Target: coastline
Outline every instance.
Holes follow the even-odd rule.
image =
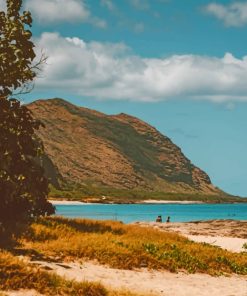
[[[205,202],[199,201],[189,201],[183,200],[185,201],[167,200],[153,200],[149,199],[151,200],[144,200],[139,203],[142,204],[205,204]]]
[[[134,204],[186,204],[206,204],[205,202],[199,201],[191,201],[167,200],[143,200],[143,201],[131,203]],[[103,202],[90,202],[76,201],[64,200],[52,199],[48,199],[48,201],[54,205],[79,205],[98,204],[118,204],[120,203],[109,202],[111,203]],[[121,203],[124,204],[126,203]],[[127,202],[126,204],[128,204]]]
[[[160,231],[171,232],[175,232],[180,234],[195,242],[206,243],[233,252],[247,252],[247,249],[242,246],[247,243],[247,221],[235,220],[204,220],[206,221],[182,222],[167,223],[147,222],[138,222],[132,223],[143,227],[153,228]]]
[[[196,200],[164,200],[150,199],[137,201],[123,202],[115,201],[111,201],[104,199],[92,199],[84,201],[73,200],[69,200],[63,199],[64,198],[58,199],[48,198],[48,201],[54,205],[76,205],[97,204],[179,204],[183,205],[200,204],[238,204],[247,203],[247,202],[243,201],[235,202],[237,201],[226,202],[228,201],[222,202],[211,202],[213,201],[208,202]]]
[[[89,203],[77,201],[61,200],[52,200],[48,199],[48,203],[49,202],[53,205],[82,205],[87,204]]]
[[[247,221],[243,220],[217,219],[212,220],[205,220],[186,222],[177,222],[165,223],[149,222],[141,221],[130,223],[145,227],[150,227],[162,231],[175,232],[180,234],[184,236],[193,241],[198,242],[206,243],[226,249],[233,252],[246,252],[247,250],[243,248],[243,244],[247,244]],[[143,201],[137,204],[183,204],[183,205],[190,204],[206,204],[202,202],[182,201],[170,201],[148,200]],[[103,203],[90,203],[77,201],[59,200],[48,200],[54,205],[82,205],[105,204]]]

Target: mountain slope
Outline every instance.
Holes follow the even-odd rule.
[[[207,174],[192,164],[175,144],[167,137],[158,132],[155,128],[136,118],[125,114],[111,116],[85,108],[75,106],[61,99],[52,99],[48,100],[40,100],[28,105],[34,116],[46,125],[38,133],[44,144],[49,166],[45,165],[46,171],[56,188],[60,182],[62,188],[67,184],[73,184],[78,187],[90,186],[99,190],[104,187],[127,190],[139,190],[149,192],[156,191],[174,193],[188,193],[212,195],[222,195],[221,191],[213,186]]]

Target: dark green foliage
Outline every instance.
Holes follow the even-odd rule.
[[[32,63],[35,57],[34,49],[34,44],[30,41],[32,34],[26,27],[31,27],[32,21],[30,12],[24,11],[21,16],[19,12],[22,4],[22,0],[7,0],[7,12],[0,11],[0,84],[0,98],[5,98],[13,93],[13,91],[19,88],[23,89],[27,89],[29,84],[36,75]]]
[[[34,132],[39,127],[40,123],[33,119],[29,111],[25,106],[21,106],[19,101],[12,99],[8,100],[0,99],[0,105],[0,165],[0,222],[4,222],[17,220],[22,220],[32,216],[38,216],[46,213],[49,214],[53,213],[53,208],[46,200],[48,192],[48,184],[43,175],[43,171],[39,165],[33,160],[42,153],[43,148],[41,144],[36,138]]]
[[[29,84],[35,76],[35,72],[32,69],[32,62],[35,57],[33,49],[34,45],[30,40],[31,36],[31,32],[25,29],[26,25],[31,26],[32,20],[29,12],[24,12],[23,15],[18,14],[21,7],[22,1],[13,1],[7,0],[7,13],[1,11],[0,14],[0,231],[8,226],[18,224],[19,222],[27,221],[32,217],[47,214],[52,214],[54,210],[53,206],[47,202],[46,198],[48,194],[48,183],[37,160],[43,151],[43,146],[35,136],[35,130],[39,129],[40,123],[32,118],[30,111],[17,100],[8,98],[16,89],[27,89]]]

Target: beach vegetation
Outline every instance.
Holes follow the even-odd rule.
[[[146,267],[152,269],[161,269],[176,272],[182,270],[192,273],[199,272],[211,274],[222,274],[226,273],[247,274],[247,254],[243,253],[233,253],[211,245],[193,242],[186,238],[176,233],[170,233],[136,225],[126,225],[119,222],[109,221],[82,220],[78,219],[68,219],[60,217],[47,217],[38,221],[32,225],[28,233],[24,235],[20,241],[24,249],[30,249],[34,250],[43,256],[49,256],[58,257],[62,260],[97,260],[98,263],[108,265],[114,268],[131,269]]]
[[[2,250],[0,250],[0,290],[5,291],[17,291],[21,289],[30,290],[34,290],[44,295],[50,296],[57,295],[92,296],[139,296],[128,291],[116,291],[105,288],[102,284],[95,282],[79,282],[67,280],[51,272],[48,272],[43,270],[37,266],[32,265],[14,256],[10,253]],[[5,295],[4,293],[0,293],[0,295]]]

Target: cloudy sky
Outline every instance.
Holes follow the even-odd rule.
[[[32,94],[22,98],[27,102],[39,98],[61,97],[79,105],[95,109],[110,114],[125,112],[143,119],[171,138],[193,162],[208,173],[215,185],[232,194],[247,196],[247,159],[245,150],[247,146],[247,45],[247,1],[239,1],[217,0],[213,2],[204,0],[44,0],[25,0],[23,7],[31,11],[34,19],[33,31],[37,54],[44,52],[48,57],[48,61],[36,83]],[[0,8],[4,9],[4,0],[0,0]]]

